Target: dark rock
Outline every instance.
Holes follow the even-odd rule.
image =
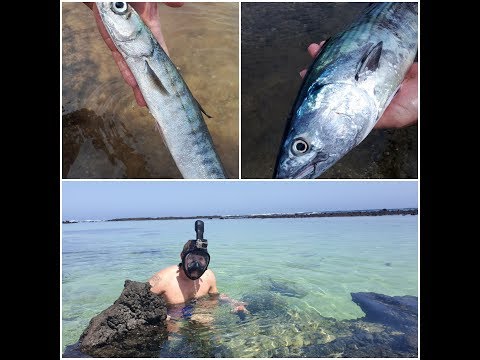
[[[166,304],[163,298],[150,292],[150,284],[126,280],[123,291],[118,299],[108,308],[93,318],[80,337],[78,344],[67,348],[63,356],[81,357],[82,353],[95,357],[158,357],[162,345],[168,335],[166,325]]]
[[[92,357],[80,351],[80,344],[79,342],[75,343],[76,344],[66,346],[65,350],[63,354],[63,357],[68,358],[90,358]]]
[[[417,298],[412,296],[390,296],[373,293],[352,293],[352,300],[359,305],[366,314],[364,318],[348,320],[336,320],[332,318],[320,317],[318,329],[322,332],[317,334],[310,326],[295,323],[295,319],[289,312],[289,306],[284,296],[271,291],[262,290],[245,296],[241,299],[247,303],[250,314],[242,321],[246,323],[254,318],[263,336],[278,336],[278,329],[270,334],[271,319],[281,323],[290,323],[311,345],[294,345],[279,346],[264,354],[268,357],[300,357],[321,358],[330,357],[383,358],[392,357],[397,358],[418,357],[418,315]],[[63,356],[72,358],[85,357],[126,357],[130,358],[147,357],[233,357],[234,353],[225,343],[213,341],[211,336],[199,336],[199,334],[210,334],[212,329],[198,321],[188,321],[181,327],[176,335],[177,341],[167,342],[166,315],[166,306],[163,298],[151,293],[149,284],[126,280],[123,292],[114,304],[92,319],[80,338],[79,342],[66,348]],[[229,316],[215,320],[223,328],[227,328],[234,323]],[[333,335],[334,339],[326,343],[320,343],[316,341],[325,339],[325,334]],[[244,344],[256,345],[256,341],[253,337]],[[284,290],[284,284],[279,286]]]
[[[323,344],[310,345],[303,348],[303,356],[314,358],[332,357],[359,358],[399,358],[418,357],[418,341],[417,337],[418,325],[418,298],[413,296],[390,296],[373,293],[351,293],[352,300],[361,307],[366,314],[364,318],[339,321],[335,323],[328,330],[337,336],[333,341]]]
[[[295,283],[283,280],[281,281],[274,280],[271,278],[269,278],[264,281],[264,283],[268,291],[279,293],[281,295],[291,297],[302,298],[306,296],[307,292],[297,285]]]
[[[308,346],[304,348],[304,356],[313,358],[324,357],[367,358],[388,358],[392,357],[397,358],[418,357],[418,348],[407,344],[408,340],[407,335],[388,327],[384,327],[381,332],[370,332],[364,328],[364,324],[360,321],[353,320],[351,328],[354,334],[347,336],[342,336],[328,343]]]
[[[411,296],[390,296],[369,292],[362,292],[360,293],[351,293],[352,299],[365,313],[364,321],[367,321],[380,323],[395,327],[417,327],[418,321],[418,301],[417,297]]]
[[[267,315],[271,317],[279,316],[287,314],[288,310],[288,303],[282,297],[267,291],[261,291],[254,293],[243,296],[241,300],[247,303],[247,308],[251,314],[262,314]]]

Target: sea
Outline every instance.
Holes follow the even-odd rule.
[[[391,215],[383,216],[253,219],[203,219],[211,259],[209,267],[215,274],[219,291],[258,310],[261,303],[263,311],[251,313],[240,319],[225,303],[206,310],[209,314],[209,323],[193,326],[186,319],[166,342],[158,356],[213,357],[217,356],[240,357],[301,356],[304,347],[335,337],[335,333],[319,335],[318,325],[327,319],[345,321],[362,318],[366,314],[352,301],[351,292],[373,292],[391,296],[418,295],[418,215]],[[119,221],[81,222],[62,225],[61,254],[61,327],[62,349],[76,342],[92,318],[114,303],[122,291],[126,279],[146,282],[157,270],[180,263],[180,253],[185,242],[195,238],[194,220],[149,220],[145,221]],[[202,312],[200,302],[198,312]]]

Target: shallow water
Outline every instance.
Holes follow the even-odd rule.
[[[219,290],[233,298],[246,301],[251,314],[242,319],[231,313],[228,305],[209,307],[197,304],[193,313],[207,321],[180,321],[177,330],[162,349],[161,356],[212,357],[216,356],[239,357],[302,356],[305,346],[325,343],[334,339],[343,329],[332,325],[328,316],[338,320],[359,318],[365,315],[351,299],[350,292],[371,291],[388,295],[418,295],[417,228],[418,216],[380,216],[335,218],[211,220],[205,219],[205,236],[209,241],[210,267],[215,273]],[[141,221],[63,224],[62,244],[62,348],[76,342],[91,318],[112,304],[120,295],[125,280],[147,281],[151,275],[162,268],[179,262],[179,254],[186,240],[193,238],[193,220]]]
[[[62,41],[62,113],[63,147],[62,178],[182,178],[177,168],[156,128],[154,119],[145,107],[141,108],[136,104],[131,88],[124,82],[108,49],[99,34],[90,9],[81,3],[62,3]],[[163,31],[171,58],[180,71],[193,94],[212,119],[205,119],[217,150],[229,177],[238,178],[238,3],[188,3],[180,8],[171,8],[162,4],[158,7]]]
[[[312,43],[328,39],[331,35],[340,31],[354,19],[367,4],[363,3],[242,3],[242,31],[241,35],[242,61],[242,178],[272,178],[276,159],[289,113],[302,82],[299,72],[310,64],[312,60],[305,49]],[[373,130],[363,142],[322,175],[321,178],[418,178],[418,129],[416,125],[404,129],[388,130]]]

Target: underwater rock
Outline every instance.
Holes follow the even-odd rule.
[[[288,310],[288,305],[286,301],[282,297],[272,293],[265,291],[259,291],[259,292],[250,294],[243,296],[241,300],[246,303],[248,311],[252,314],[257,314],[262,313],[267,314],[271,316],[277,316],[286,314]]]
[[[273,280],[272,278],[268,278],[268,279],[264,281],[267,290],[278,293],[284,296],[300,298],[306,296],[307,292],[294,283],[290,282],[284,280],[280,281]]]
[[[304,348],[303,355],[307,357],[334,357],[357,358],[398,358],[417,357],[418,352],[416,348],[411,348],[404,346],[403,342],[404,334],[391,332],[388,328],[381,332],[371,333],[363,329],[357,328],[353,336],[347,336],[338,338],[328,343],[310,346]]]
[[[247,303],[248,314],[243,321],[235,320],[236,316],[230,313],[230,309],[224,310],[228,316],[215,319],[215,324],[219,326],[219,330],[197,321],[186,321],[173,336],[174,340],[167,341],[166,316],[166,306],[163,298],[150,293],[150,284],[126,280],[123,292],[114,304],[92,319],[77,343],[66,348],[63,357],[126,357],[130,358],[145,357],[230,357],[298,357],[321,358],[329,357],[382,358],[397,358],[418,357],[418,298],[411,296],[390,296],[373,293],[352,293],[352,300],[362,308],[366,315],[360,319],[341,320],[308,314],[292,309],[285,296],[270,291],[262,290],[243,296],[241,300]],[[238,329],[238,335],[224,342],[216,331],[223,332]]]
[[[417,297],[411,296],[390,296],[369,292],[361,292],[357,293],[351,293],[352,299],[366,314],[364,318],[365,321],[381,323],[387,325],[395,327],[416,327],[418,323],[418,301]]]
[[[351,293],[352,299],[366,313],[365,317],[358,319],[338,321],[334,324],[336,328],[340,324],[347,327],[342,330],[343,334],[337,334],[334,340],[324,344],[315,344],[303,348],[303,356],[310,357],[325,357],[386,358],[393,357],[397,358],[418,357],[418,341],[417,337],[418,321],[418,298],[413,296],[390,296],[369,292],[362,293]],[[328,329],[335,332],[335,328]]]
[[[117,300],[112,305],[90,320],[89,324],[80,337],[78,343],[67,347],[62,357],[89,357],[81,355],[89,355],[95,357],[158,357],[161,346],[168,336],[166,324],[166,304],[163,298],[150,292],[150,283],[145,283],[126,280],[123,291]]]

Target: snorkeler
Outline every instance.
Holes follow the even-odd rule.
[[[215,275],[208,267],[210,260],[210,256],[207,249],[208,243],[207,239],[203,238],[204,225],[202,221],[198,220],[195,222],[196,240],[188,240],[180,254],[181,262],[177,265],[170,266],[161,270],[152,276],[149,281],[153,293],[163,296],[169,309],[167,319],[189,318],[192,316],[193,306],[197,299],[209,295],[232,305],[234,312],[243,315],[249,311],[245,308],[245,303],[234,300],[223,294],[220,295],[217,288]],[[182,308],[178,304],[186,304]]]

